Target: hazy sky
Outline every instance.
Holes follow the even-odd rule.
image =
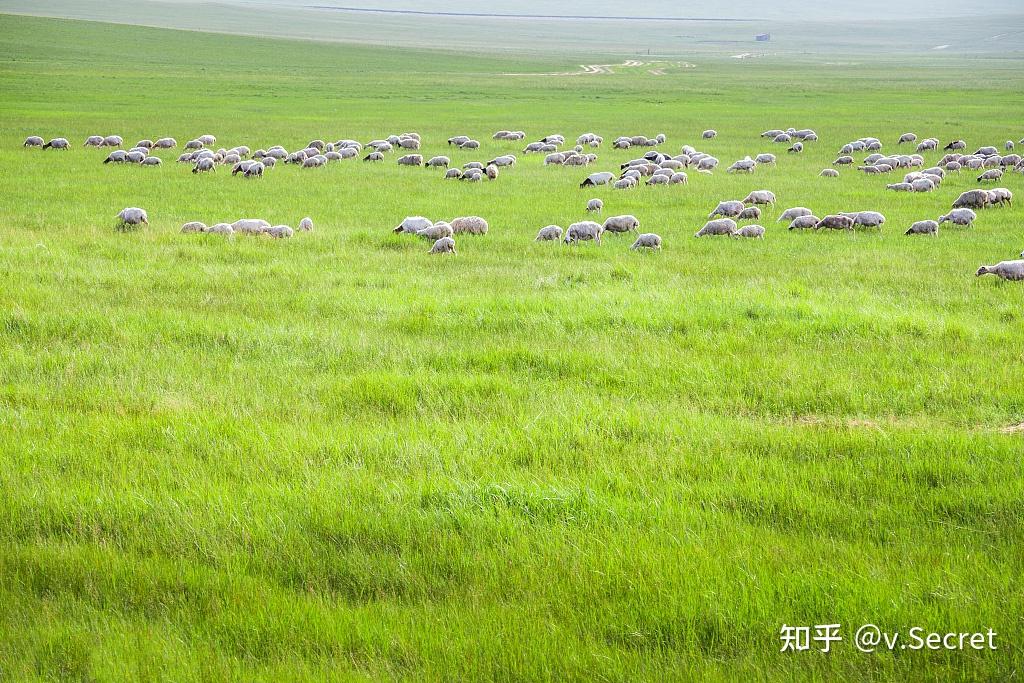
[[[645,0],[633,2],[618,0],[564,0],[557,2],[542,0],[497,1],[482,3],[477,0],[228,0],[247,4],[308,5],[323,5],[412,10],[465,12],[637,16],[656,16],[785,19],[803,18],[815,20],[843,19],[882,20],[900,18],[958,16],[1024,12],[1024,0],[885,0],[701,0]]]

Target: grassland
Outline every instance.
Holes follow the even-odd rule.
[[[930,195],[887,195],[881,180],[847,172],[836,182],[816,177],[843,141],[870,134],[892,143],[904,129],[981,144],[1019,138],[1024,72],[1014,60],[816,67],[770,61],[718,61],[657,77],[642,70],[599,77],[509,77],[501,74],[564,71],[576,60],[513,59],[271,40],[0,16],[0,606],[0,678],[7,680],[662,680],[1013,679],[1022,664],[1023,435],[1003,430],[1024,420],[1022,287],[972,273],[1024,249],[1019,208],[984,212],[973,230],[946,230],[936,239],[905,239],[899,227],[940,213],[974,178],[966,172]],[[411,129],[424,134],[426,154],[448,152],[446,137],[463,132],[486,140],[480,154],[452,153],[457,163],[513,149],[488,140],[492,130],[667,134],[673,150],[713,125],[721,136],[705,146],[725,161],[767,149],[761,129],[814,126],[823,141],[751,177],[693,174],[687,187],[588,192],[577,189],[582,170],[542,167],[534,156],[489,184],[444,183],[436,172],[347,162],[317,172],[282,167],[251,183],[221,172],[202,178],[171,162],[158,169],[101,166],[103,153],[78,147],[87,134],[185,138],[211,131],[225,144],[301,146],[314,137],[364,139]],[[889,217],[883,233],[792,234],[767,219],[765,241],[693,240],[712,204],[762,187],[821,212],[873,208]],[[633,213],[666,240],[661,254],[630,253],[625,238],[573,249],[530,241],[540,226],[577,220],[589,196],[603,196],[609,213]],[[860,654],[848,639],[866,621],[891,629],[997,630],[997,652]],[[428,258],[424,244],[388,231],[406,214],[484,215],[493,227],[484,239],[461,239],[457,258]],[[293,225],[308,214],[318,229],[288,241],[207,239],[177,234],[181,222],[259,216]],[[781,624],[842,623],[846,640],[834,653],[779,654]],[[113,232],[113,214],[131,204],[148,208],[152,226],[133,235]],[[20,148],[25,135],[68,136],[76,148],[63,154]],[[597,168],[612,168],[633,155],[604,148]],[[1024,197],[1020,175],[1003,183]]]

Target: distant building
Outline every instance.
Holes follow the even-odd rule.
[[[762,33],[755,36],[756,41],[762,42],[766,42],[771,40],[771,33]]]

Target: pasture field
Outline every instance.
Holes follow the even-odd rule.
[[[658,76],[641,67],[598,76],[519,76],[622,61],[611,55],[498,57],[273,40],[0,15],[0,680],[937,680],[1012,680],[1022,667],[1024,536],[1024,317],[1022,284],[973,276],[978,266],[1016,257],[1024,247],[1021,208],[985,210],[971,229],[945,228],[933,239],[902,236],[910,222],[943,214],[977,174],[964,171],[928,194],[887,194],[886,179],[845,170],[834,180],[816,177],[845,141],[874,134],[892,151],[901,132],[996,145],[1023,137],[1024,71],[1016,58],[861,62],[857,65],[718,59]],[[591,171],[614,169],[637,153],[602,147],[591,169],[546,167],[529,155],[491,184],[445,182],[440,171],[347,161],[314,171],[279,165],[260,180],[193,174],[168,151],[159,169],[100,164],[105,152],[81,147],[86,135],[117,133],[126,140],[214,133],[221,144],[299,148],[312,138],[363,140],[414,129],[424,135],[424,155],[449,153],[458,164],[522,148],[489,139],[503,127],[544,134],[666,134],[671,152],[689,142],[724,162],[712,177],[693,172],[686,187],[582,190],[577,185]],[[606,215],[631,213],[666,242],[662,253],[634,254],[628,236],[576,247],[532,242],[538,228],[582,219],[586,199],[603,197]],[[857,625],[871,622],[891,631],[997,631],[997,651],[859,653],[850,640]],[[765,240],[693,239],[714,204],[765,187],[778,195]],[[457,257],[428,257],[427,244],[389,229],[416,213],[436,219],[476,214],[490,220],[488,236],[459,236]],[[795,234],[774,221],[783,208],[803,205],[819,213],[873,208],[888,217],[882,232]],[[287,240],[178,234],[181,223],[259,217],[293,226],[308,214],[317,228]],[[835,652],[779,653],[782,624],[843,624]],[[813,127],[822,138],[799,157],[757,137],[763,129]],[[114,214],[126,205],[148,208],[151,225],[133,234],[114,232]],[[780,162],[749,177],[724,173],[731,160],[774,151]],[[69,137],[70,152],[22,149],[28,134]],[[462,132],[484,142],[480,152],[450,151],[444,140]],[[1024,176],[1009,173],[1000,184],[1024,198]],[[711,126],[720,137],[702,144],[699,131]]]

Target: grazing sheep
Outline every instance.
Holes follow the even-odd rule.
[[[234,231],[246,234],[262,234],[271,228],[270,223],[262,219],[240,219],[231,224]]]
[[[727,168],[727,173],[742,172],[753,173],[756,168],[756,162],[749,157],[735,162]]]
[[[737,220],[759,220],[761,217],[761,210],[756,206],[752,206],[743,209],[737,217]]]
[[[580,185],[581,188],[591,186],[604,185],[610,183],[615,177],[613,173],[609,172],[600,172],[589,175]]]
[[[400,157],[397,160],[398,165],[415,166],[421,166],[423,163],[423,156],[418,154],[411,154]]]
[[[641,233],[630,247],[633,250],[645,249],[658,250],[662,249],[662,240],[660,236],[654,233]]]
[[[492,164],[488,164],[485,169],[484,172],[486,176],[489,180],[494,180],[498,178],[499,174],[498,167]]]
[[[177,142],[176,139],[169,137],[164,137],[166,138],[161,138],[155,141],[154,147],[158,149],[171,149],[177,146]]]
[[[977,178],[977,182],[996,181],[1002,178],[1003,174],[1003,169],[991,169],[983,173]]]
[[[808,214],[795,217],[788,227],[788,230],[809,229],[817,228],[816,227],[820,219],[812,214]]]
[[[135,163],[140,164],[148,157],[144,152],[137,150],[132,150],[127,152],[125,157],[125,161],[129,163]]]
[[[787,149],[787,153],[802,153],[804,148],[803,142],[797,142]]]
[[[762,225],[749,225],[738,229],[733,234],[734,237],[743,238],[751,238],[764,239],[765,229]]]
[[[564,242],[567,244],[577,244],[582,241],[594,241],[600,244],[603,229],[600,224],[590,221],[583,221],[570,225],[565,235]]]
[[[844,155],[839,157],[833,161],[833,165],[850,165],[854,164],[854,160],[852,156]]]
[[[227,236],[230,236],[234,234],[234,229],[231,224],[223,223],[218,223],[205,229],[203,232],[209,234],[215,234]]]
[[[914,180],[910,183],[912,191],[917,192],[928,192],[932,191],[936,188],[936,184],[931,180],[923,177]]]
[[[631,177],[624,177],[612,184],[613,189],[628,189],[633,188],[638,186],[638,182],[637,178]]]
[[[714,129],[710,129],[702,132],[702,139],[708,140],[717,137],[717,133]]]
[[[115,150],[108,155],[106,159],[102,162],[103,164],[114,163],[125,163],[127,160],[127,152],[120,150]]]
[[[948,221],[956,225],[970,227],[977,216],[975,212],[968,208],[957,208],[952,210],[949,214],[942,215],[937,219],[938,225]]]
[[[917,141],[917,135],[913,133],[903,133],[900,137],[897,144],[910,143]]]
[[[478,182],[482,181],[483,175],[483,171],[479,169],[467,169],[460,178],[460,180],[468,182]]]
[[[563,234],[563,230],[560,226],[554,225],[549,225],[540,229],[534,241],[557,241],[561,240]]]
[[[46,149],[50,148],[55,149],[66,150],[70,149],[70,142],[65,138],[59,137],[61,138],[55,138],[45,143],[42,147],[42,149]]]
[[[756,190],[749,193],[741,202],[745,204],[751,204],[774,205],[776,201],[776,198],[773,192],[766,190]]]
[[[209,134],[198,136],[197,140],[201,142],[203,145],[208,147],[216,144],[216,137]]]
[[[721,219],[712,220],[706,223],[695,235],[695,237],[726,235],[731,235],[736,232],[737,227],[736,222],[729,218],[719,218]]]
[[[431,248],[428,251],[429,254],[449,254],[456,255],[455,242],[451,236],[445,236],[435,241]]]
[[[448,223],[443,221],[439,221],[431,226],[415,232],[418,237],[435,241],[444,237],[451,237],[454,233],[452,226]]]
[[[602,213],[604,205],[601,199],[596,198],[588,201],[586,207],[587,212],[593,212]]]
[[[632,215],[621,215],[607,218],[602,227],[602,231],[614,233],[623,233],[631,231],[637,231],[640,225],[639,219]]]
[[[201,149],[205,146],[199,139],[195,139],[187,141],[184,147],[185,150],[196,150]]]
[[[495,158],[488,162],[489,165],[494,165],[500,168],[503,167],[510,167],[515,165],[517,160],[516,156],[511,154],[506,155],[502,155]]]
[[[965,150],[967,146],[965,140],[953,140],[943,148],[944,151],[959,150]]]
[[[480,149],[480,142],[476,140],[469,140],[458,146],[462,149]]]
[[[902,182],[900,183],[886,184],[886,189],[899,192],[910,192],[914,190],[912,183]]]
[[[824,228],[828,229],[845,230],[852,230],[854,226],[854,219],[849,216],[832,214],[827,215],[815,224],[814,228],[815,230]]]
[[[293,237],[294,231],[290,226],[284,225],[276,225],[264,231],[272,238],[279,239]]]
[[[701,158],[697,163],[697,169],[700,171],[704,171],[709,172],[715,168],[716,168],[719,163],[719,159],[709,156]]]
[[[384,153],[377,151],[373,151],[375,152],[370,152],[367,156],[363,158],[363,162],[376,162],[384,160]]]
[[[312,231],[314,227],[313,222],[309,216],[302,218],[298,225],[298,229],[302,231]]]
[[[820,177],[828,177],[832,178],[839,177],[839,171],[831,168],[827,168],[822,170],[819,174]]]
[[[458,179],[462,177],[462,171],[457,168],[451,168],[446,171],[444,178],[447,179]]]
[[[256,162],[251,160],[246,160],[244,161],[240,161],[234,165],[232,169],[231,174],[233,177],[239,173],[243,173]]]
[[[989,203],[992,206],[998,206],[1002,207],[1003,205],[1012,206],[1012,201],[1013,195],[1011,191],[1005,188],[995,188],[988,191],[990,200]]]
[[[544,160],[542,165],[563,165],[566,159],[566,155],[562,153],[553,153],[547,155]]]
[[[446,168],[450,165],[451,161],[449,157],[445,156],[434,156],[425,162],[425,166],[430,167],[442,167]]]
[[[95,135],[87,137],[87,138],[82,146],[91,147],[99,147],[103,146],[103,136]],[[40,137],[40,145],[43,143]]]
[[[467,216],[453,219],[450,223],[452,227],[454,234],[466,233],[476,235],[482,235],[487,234],[489,227],[486,220],[478,216]]]
[[[680,171],[672,174],[669,178],[669,185],[680,184],[688,184],[688,175],[684,172]]]
[[[714,210],[708,215],[708,219],[712,219],[716,216],[729,217],[734,217],[739,215],[745,207],[743,201],[734,200],[720,202]]]
[[[201,233],[207,231],[208,227],[203,223],[198,221],[194,221],[183,224],[180,232],[185,234],[194,233]]]
[[[761,153],[756,156],[754,160],[756,164],[775,164],[777,159],[776,155],[768,153]]]
[[[1011,140],[1007,140],[1004,145],[1004,149],[1007,151],[1013,151],[1015,146],[1014,142]]]
[[[123,137],[116,135],[112,135],[104,137],[103,141],[102,146],[109,147],[121,147],[123,144]]]
[[[873,211],[862,211],[858,212],[841,214],[853,219],[855,225],[870,228],[880,228],[884,224],[886,219],[883,214]]]
[[[149,225],[148,216],[147,212],[143,209],[135,207],[129,207],[121,210],[116,217],[118,220],[118,228],[122,230],[131,230],[142,224]]]
[[[777,220],[778,223],[784,220],[791,220],[803,216],[809,216],[813,214],[811,210],[805,207],[793,207],[784,211]]]
[[[979,209],[987,207],[990,202],[990,196],[986,190],[978,189],[964,191],[952,204],[952,208],[974,208]]]
[[[216,171],[214,160],[208,157],[204,157],[197,160],[192,170],[193,175],[202,172]]]
[[[162,165],[162,161],[159,157],[151,156],[147,157],[141,161],[141,165],[146,166],[158,166]]]
[[[993,266],[980,266],[975,275],[980,276],[987,274],[993,274],[1004,280],[1017,281],[1024,280],[1024,260],[1014,260],[1012,261],[1002,261]]]
[[[913,223],[910,227],[904,234],[909,235],[925,234],[930,235],[937,236],[939,223],[933,220],[924,220]]]
[[[646,184],[650,186],[657,185],[668,185],[670,176],[661,174],[655,174],[648,180]]]
[[[421,216],[412,216],[404,219],[398,226],[393,229],[393,233],[410,233],[414,234],[422,230],[433,226],[433,222],[426,218]]]

